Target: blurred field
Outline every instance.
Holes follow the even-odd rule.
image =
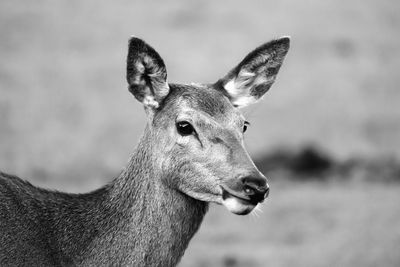
[[[207,216],[198,234],[190,245],[183,259],[181,266],[202,267],[227,266],[246,266],[251,267],[260,266],[342,266],[399,266],[400,258],[398,251],[400,244],[400,204],[399,183],[392,186],[378,183],[363,184],[339,183],[323,183],[315,182],[271,182],[271,198],[262,205],[262,211],[253,216],[241,217],[229,214],[223,207],[213,207]]]
[[[400,158],[400,75],[400,2],[371,0],[329,1],[196,1],[192,0],[156,1],[50,0],[28,1],[1,0],[0,9],[0,169],[5,172],[17,174],[41,186],[74,192],[84,192],[98,187],[117,175],[126,162],[144,127],[145,119],[143,109],[128,92],[125,80],[125,61],[128,37],[132,35],[141,37],[154,46],[166,62],[170,82],[212,82],[221,77],[255,47],[275,37],[289,34],[292,38],[292,47],[274,86],[262,102],[243,111],[252,124],[245,138],[250,153],[261,162],[283,146],[295,151],[307,144],[316,145],[334,158],[337,163],[356,162],[357,177],[349,180],[349,172],[330,171],[324,175],[333,176],[321,182],[305,179],[301,182],[286,178],[287,173],[268,172],[270,165],[261,166],[272,179],[272,195],[259,217],[239,217],[231,215],[220,207],[213,207],[182,261],[181,266],[398,266],[400,262],[397,250],[400,246],[400,185],[393,182],[400,176],[397,165]]]

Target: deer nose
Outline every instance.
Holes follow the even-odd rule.
[[[263,175],[259,175],[257,176],[248,176],[241,178],[240,179],[243,185],[243,190],[246,196],[248,196],[251,200],[252,201],[257,202],[261,202],[266,198],[268,197],[269,193],[269,186],[267,182],[267,180]]]

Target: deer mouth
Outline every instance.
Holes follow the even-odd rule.
[[[250,199],[250,197],[243,195],[228,188],[221,186],[222,192],[222,204],[231,212],[238,215],[244,215],[248,214],[256,207],[259,202]]]

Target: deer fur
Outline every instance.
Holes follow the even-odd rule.
[[[8,210],[0,209],[0,227],[1,231],[0,244],[0,266],[16,265],[21,266],[60,266],[78,265],[85,266],[117,265],[124,266],[174,266],[183,254],[191,238],[197,230],[209,205],[205,202],[197,201],[181,193],[172,191],[161,184],[154,183],[158,174],[152,171],[152,162],[154,155],[149,154],[149,137],[143,136],[127,167],[118,178],[108,185],[88,194],[67,194],[40,189],[14,176],[1,173],[0,192],[3,203],[6,202]],[[35,237],[25,241],[24,236]],[[124,190],[125,188],[135,188],[131,191]],[[9,244],[5,248],[2,244]]]
[[[226,157],[218,161],[218,168],[210,163],[205,164],[198,169],[188,160],[182,163],[183,146],[189,142],[197,149],[217,149],[211,151],[229,151],[232,159],[232,149],[239,149],[242,156],[237,158],[245,168],[253,173],[257,171],[242,146],[229,143],[239,140],[238,129],[222,131],[208,143],[208,138],[202,137],[200,147],[193,136],[180,136],[178,148],[165,136],[175,129],[174,122],[170,122],[165,118],[172,118],[178,114],[184,105],[201,111],[209,117],[213,119],[212,123],[220,122],[229,125],[241,122],[241,116],[231,102],[229,92],[223,87],[228,83],[229,90],[233,90],[232,79],[238,79],[233,71],[214,85],[182,85],[166,83],[166,75],[165,66],[157,52],[140,39],[132,38],[128,57],[127,76],[130,90],[139,101],[143,103],[149,118],[146,128],[127,166],[118,177],[108,184],[92,192],[84,194],[73,194],[41,189],[15,176],[0,172],[0,266],[175,266],[179,261],[193,236],[197,231],[208,208],[209,202],[224,204],[221,188],[214,179],[209,178],[220,172],[225,175],[232,171],[232,167],[222,165],[227,161]],[[245,204],[249,207],[240,214],[247,214],[255,206],[240,199],[243,187],[239,187],[238,200],[233,189],[230,204],[225,206],[233,212]],[[276,61],[282,62],[288,48],[288,38],[271,43],[284,50]],[[259,64],[268,64],[260,59],[258,50],[257,61],[240,63],[255,69],[259,69]],[[240,93],[249,99],[249,95],[256,100],[264,93],[253,93],[258,89],[253,86],[250,94]],[[274,77],[256,79],[260,84],[264,80],[270,82]],[[209,158],[212,152],[206,151],[201,159]],[[241,86],[252,81],[241,81]],[[235,94],[235,100],[241,94]],[[198,166],[200,159],[195,159]],[[242,73],[248,72],[242,68]]]

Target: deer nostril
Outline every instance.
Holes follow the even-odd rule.
[[[247,176],[240,179],[243,185],[242,189],[243,191],[242,192],[253,201],[256,202],[262,202],[264,199],[268,197],[269,193],[269,186],[268,186],[266,178],[264,176],[258,175],[260,176]]]
[[[248,186],[246,186],[244,187],[244,191],[247,195],[251,195],[255,194],[255,190],[252,188]]]
[[[263,176],[247,176],[240,179],[242,182],[245,188],[250,188],[257,191],[264,190],[267,188],[268,188],[267,179]]]

